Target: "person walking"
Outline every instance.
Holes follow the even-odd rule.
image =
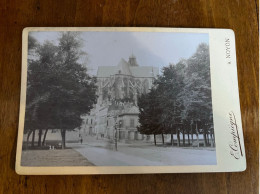
[[[80,141],[82,145],[83,140],[81,136]]]

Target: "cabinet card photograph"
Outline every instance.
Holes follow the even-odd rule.
[[[230,30],[153,28],[25,28],[23,32],[23,47],[20,115],[17,150],[16,167],[17,174],[113,174],[146,173],[203,172],[242,171],[245,167],[245,155],[238,93],[234,35]]]

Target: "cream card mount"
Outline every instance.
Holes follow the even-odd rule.
[[[17,174],[40,175],[71,174],[123,174],[168,173],[225,172],[245,171],[246,162],[240,108],[237,74],[235,40],[234,31],[227,29],[165,28],[129,28],[105,27],[99,28],[31,27],[23,29],[22,56],[22,72],[19,123],[16,160],[16,170]]]

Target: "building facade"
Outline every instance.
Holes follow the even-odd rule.
[[[97,73],[97,87],[98,85],[97,94],[98,98],[96,103],[90,114],[85,117],[84,122],[84,133],[102,137],[111,138],[115,137],[115,127],[118,122],[117,131],[118,129],[118,138],[121,139],[138,140],[144,137],[137,132],[139,110],[137,106],[137,102],[138,96],[144,93],[148,93],[153,83],[154,79],[159,73],[158,67],[148,66],[139,66],[134,55],[129,57],[128,62],[123,59],[115,66],[99,66]]]

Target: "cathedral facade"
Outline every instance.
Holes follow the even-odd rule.
[[[138,95],[143,93],[147,93],[151,87],[154,78],[158,75],[159,71],[157,67],[149,66],[140,66],[137,64],[135,56],[131,55],[129,58],[128,62],[123,59],[119,62],[117,66],[99,66],[97,74],[98,94],[99,98],[98,99],[98,103],[101,104],[105,102],[116,101],[133,101],[136,105]]]
[[[136,60],[136,56],[130,56],[128,61],[121,59],[117,66],[99,66],[97,73],[97,84],[98,88],[97,93],[98,98],[97,102],[89,115],[86,117],[84,125],[84,131],[90,134],[102,137],[113,138],[115,134],[115,128],[117,124],[118,135],[117,133],[118,139],[128,139],[133,140],[142,139],[142,136],[137,131],[139,109],[138,111],[137,102],[138,96],[144,93],[148,93],[152,85],[155,78],[159,73],[158,67],[148,66],[139,66]],[[88,123],[90,119],[91,123]]]

